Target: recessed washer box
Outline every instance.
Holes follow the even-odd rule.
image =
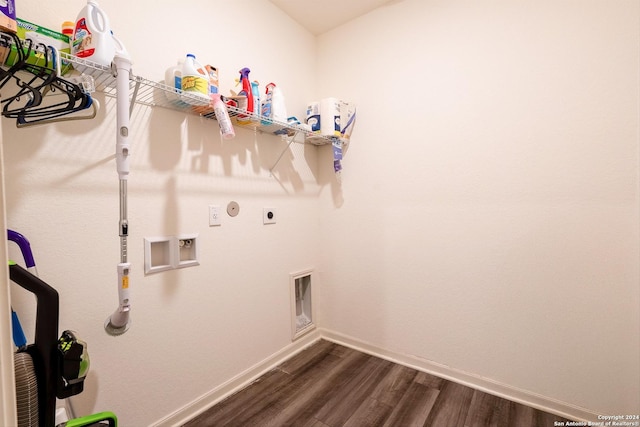
[[[175,246],[173,237],[150,237],[144,239],[145,274],[150,274],[168,270],[174,268],[174,252]]]
[[[177,268],[181,268],[199,265],[198,250],[198,234],[185,234],[177,236],[151,237],[144,238],[144,242],[145,274],[150,274]]]
[[[177,249],[177,257],[176,268],[180,268],[199,265],[198,256],[198,234],[184,234],[176,237]]]

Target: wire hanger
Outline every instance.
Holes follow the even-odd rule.
[[[2,115],[11,118],[16,118],[16,124],[18,128],[40,124],[51,123],[69,120],[89,119],[96,116],[99,105],[95,100],[78,85],[62,77],[60,71],[60,56],[55,48],[39,43],[34,46],[34,42],[28,39],[23,42],[14,34],[0,33],[0,45],[15,46],[15,52],[14,64],[7,69],[0,69],[0,88],[4,88],[8,82],[13,81],[16,92],[2,99]],[[40,58],[37,63],[29,63],[34,54]],[[90,113],[83,115],[74,114],[87,109]]]

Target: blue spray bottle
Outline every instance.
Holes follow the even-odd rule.
[[[253,99],[253,103],[255,114],[253,120],[256,121],[260,120],[259,117],[261,113],[261,108],[259,88],[259,83],[258,81],[254,81],[252,82],[251,83],[251,90]]]

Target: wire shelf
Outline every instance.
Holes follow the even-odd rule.
[[[147,106],[165,108],[214,120],[216,119],[213,108],[208,101],[203,101],[201,97],[171,87],[161,82],[156,82],[131,74],[130,81],[131,102]],[[332,138],[315,134],[298,124],[286,123],[270,119],[254,113],[248,115],[245,110],[231,106],[227,106],[229,114],[235,126],[248,129],[263,133],[286,136],[293,138],[297,135],[304,135],[304,142],[313,145],[326,145],[332,143]],[[115,97],[116,93],[115,82],[115,70],[109,67],[94,63],[90,61],[61,52],[62,60],[71,63],[74,69],[93,78],[96,90]]]

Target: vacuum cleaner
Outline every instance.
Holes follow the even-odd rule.
[[[83,391],[84,383],[89,366],[89,361],[86,344],[76,338],[72,331],[66,331],[58,338],[59,308],[59,295],[54,288],[21,266],[13,262],[9,262],[9,274],[11,281],[35,295],[37,301],[35,333],[34,343],[14,355],[14,365],[16,381],[16,394],[18,421],[18,427],[55,427],[56,401],[78,394]],[[90,416],[72,419],[61,425],[65,427],[78,427],[91,425],[117,427],[117,417],[112,412],[102,412]]]
[[[76,337],[74,332],[66,330],[58,338],[59,298],[57,291],[39,278],[36,273],[35,261],[28,238],[13,230],[7,230],[7,239],[16,243],[20,249],[27,269],[13,262],[9,262],[10,279],[24,289],[36,295],[36,319],[34,343],[27,345],[27,341],[17,316],[12,309],[12,325],[14,342],[18,350],[14,356],[14,364],[18,423],[18,427],[53,427],[55,423],[56,403],[58,399],[64,399],[82,392],[90,364],[86,343]],[[58,427],[89,426],[117,426],[117,419],[111,411],[100,413],[67,421]]]

